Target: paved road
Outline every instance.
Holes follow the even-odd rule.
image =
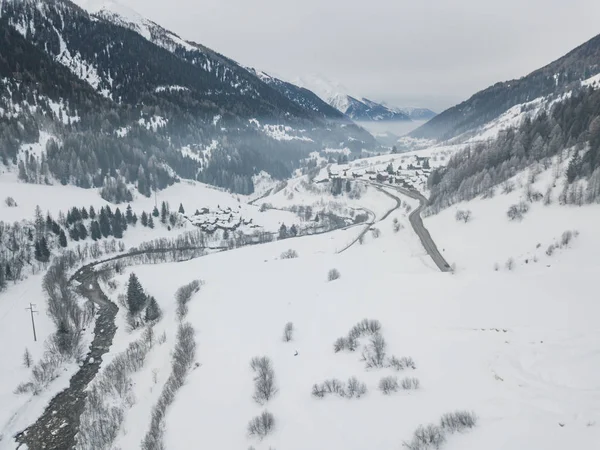
[[[339,254],[344,252],[357,243],[369,230],[374,224],[382,221],[386,219],[394,211],[398,209],[401,205],[401,200],[397,197],[391,194],[378,186],[373,186],[378,190],[388,196],[392,198],[396,201],[396,205],[385,213],[380,219],[376,220],[376,215],[372,211],[364,209],[371,215],[372,218],[357,237],[343,248],[337,252]]]
[[[389,188],[397,191],[411,198],[419,200],[420,204],[419,207],[412,211],[409,216],[409,220],[414,230],[420,239],[422,244],[426,251],[440,270],[443,272],[451,272],[451,268],[445,259],[441,254],[438,249],[430,234],[424,225],[420,214],[423,207],[427,204],[428,200],[419,192],[392,185],[382,185],[373,183],[374,185]]]

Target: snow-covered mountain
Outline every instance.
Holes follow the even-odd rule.
[[[318,75],[312,75],[301,77],[294,80],[295,85],[302,86],[313,91],[332,106],[345,114],[352,119],[358,121],[396,121],[419,120],[427,120],[436,115],[434,112],[426,108],[402,107],[397,107],[391,106],[383,102],[379,103],[358,95],[350,94],[348,89],[338,82],[329,80],[325,77]]]
[[[241,192],[252,191],[252,176],[263,170],[276,177],[289,176],[295,161],[326,148],[374,149],[378,144],[370,134],[310,92],[287,84],[268,83],[236,62],[201,45],[184,39],[114,1],[101,2],[78,0],[79,6],[69,1],[3,0],[0,4],[0,66],[0,114],[10,118],[14,123],[0,122],[0,134],[13,137],[11,144],[0,147],[4,161],[15,161],[22,145],[37,143],[41,132],[49,128],[48,121],[54,122],[48,160],[42,177],[85,186],[106,186],[108,173],[118,183],[134,184],[140,192],[150,196],[151,187],[163,188],[180,177],[197,179]],[[118,149],[116,158],[107,156],[108,149]],[[30,179],[25,166],[23,178]],[[286,132],[273,132],[279,126]]]
[[[409,134],[416,138],[443,140],[449,139],[482,126],[494,120],[515,106],[525,104],[541,97],[559,96],[573,89],[579,89],[581,82],[595,75],[600,73],[600,34],[573,50],[557,60],[521,78],[497,83],[475,94],[463,102],[446,110],[419,128]]]

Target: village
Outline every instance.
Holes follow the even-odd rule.
[[[395,184],[408,189],[421,190],[427,185],[427,180],[431,173],[430,157],[414,155],[409,155],[395,158],[377,161],[370,160],[368,167],[366,161],[358,160],[345,164],[334,164],[327,166],[327,177],[322,177],[314,182],[320,183],[342,179],[367,180],[390,184]]]

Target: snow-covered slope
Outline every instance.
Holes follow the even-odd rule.
[[[193,328],[197,347],[192,367],[165,415],[163,442],[167,449],[188,449],[190,445],[209,448],[364,449],[376,443],[378,449],[398,449],[420,424],[438,423],[442,414],[460,409],[475,412],[478,426],[468,432],[447,434],[443,450],[483,448],[497,450],[591,448],[600,438],[600,387],[595,375],[599,370],[596,283],[600,237],[594,228],[600,217],[597,205],[575,208],[535,203],[521,223],[507,221],[506,206],[520,200],[522,190],[456,206],[472,210],[472,221],[457,223],[454,208],[424,221],[443,254],[457,266],[454,274],[438,272],[412,229],[407,215],[418,205],[392,188],[355,187],[337,197],[331,196],[329,183],[309,183],[306,176],[289,180],[284,188],[271,191],[254,206],[239,203],[235,197],[194,184],[179,184],[162,193],[171,204],[184,203],[187,211],[208,204],[255,214],[255,223],[263,216],[270,230],[299,220],[298,206],[311,207],[310,221],[319,209],[366,214],[369,222],[314,236],[289,239],[222,252],[187,262],[128,267],[103,289],[114,303],[126,292],[129,273],[135,272],[146,292],[156,298],[164,315],[155,327],[156,339],[139,370],[131,375],[131,392],[112,446],[137,448],[150,428],[152,411],[169,377],[178,321],[175,293],[180,286],[199,278],[204,284],[191,300],[185,321]],[[0,449],[15,449],[10,436],[40,415],[48,395],[27,402],[10,391],[28,372],[20,367],[23,348],[14,348],[4,354],[1,394],[3,401]],[[361,339],[357,351],[334,352],[334,342],[364,317],[380,321],[388,355],[412,357],[416,369],[367,368],[361,356],[369,338]],[[40,277],[34,277],[0,296],[0,320],[23,324],[18,333],[22,340],[30,339],[22,302],[45,302],[37,288]],[[254,385],[251,358],[264,355],[271,360],[278,392],[262,406],[253,401]],[[359,398],[312,396],[313,385],[335,377],[345,383],[352,375],[365,384],[368,392]],[[118,331],[101,371],[132,342],[141,338],[141,331],[128,332],[126,311],[122,307],[117,317]],[[417,165],[417,153],[381,156],[364,161],[364,169],[384,170],[387,165]],[[248,434],[248,421],[265,411],[273,414],[276,426],[262,441]],[[381,378],[418,378],[421,387],[385,395],[378,389]],[[454,149],[428,150],[431,164],[441,164]],[[541,191],[551,180],[551,171],[541,173],[533,187]],[[15,339],[15,327],[1,326],[0,339]],[[286,343],[282,338],[285,323],[293,322],[293,339]],[[153,199],[134,200],[134,208],[152,208]],[[565,230],[576,230],[568,244],[560,245]],[[40,326],[41,339],[52,329],[42,319]],[[332,268],[339,270],[340,279],[326,281]],[[62,376],[49,392],[56,392],[66,380]],[[505,260],[514,257],[514,270],[505,269]],[[287,260],[281,255],[291,249],[298,257]],[[547,246],[556,243],[552,256],[546,255]],[[295,209],[296,214],[271,208]],[[15,185],[14,198],[23,198]]]

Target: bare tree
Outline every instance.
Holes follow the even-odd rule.
[[[272,432],[275,426],[275,420],[274,416],[270,412],[264,411],[261,415],[255,417],[249,422],[248,427],[248,433],[250,436],[257,437],[261,440],[265,438],[269,434]]]
[[[33,362],[32,359],[31,355],[28,349],[26,348],[24,353],[23,356],[23,364],[26,368],[30,368],[31,367]]]
[[[255,357],[252,359],[250,364],[251,368],[255,373],[255,391],[253,398],[257,403],[262,405],[267,402],[276,394],[277,390],[275,382],[275,376],[271,361],[268,357],[264,356],[262,357]]]
[[[384,367],[385,363],[386,351],[386,347],[387,345],[384,338],[378,332],[371,337],[369,344],[365,348],[362,355],[362,359],[366,362],[366,368],[379,368]]]
[[[286,342],[290,342],[293,338],[294,327],[292,322],[288,322],[285,326],[284,329],[283,340]]]

